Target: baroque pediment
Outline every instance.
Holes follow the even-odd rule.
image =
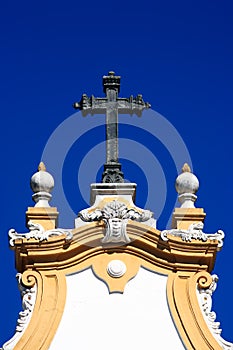
[[[18,233],[16,229],[9,229],[9,245],[15,252],[15,258],[19,288],[22,298],[22,310],[19,314],[15,334],[1,349],[6,350],[57,350],[74,347],[74,343],[83,349],[98,348],[105,350],[109,349],[109,343],[114,350],[120,348],[122,331],[128,332],[123,348],[151,348],[154,339],[161,339],[164,349],[176,348],[178,350],[233,350],[233,344],[222,339],[220,325],[212,308],[212,295],[216,287],[217,275],[210,276],[214,266],[217,253],[223,247],[224,231],[218,230],[214,233],[206,233],[204,227],[205,213],[203,209],[195,207],[199,185],[198,179],[191,171],[189,165],[185,163],[175,182],[180,207],[175,209],[172,216],[172,227],[159,229],[153,213],[146,208],[140,208],[135,205],[136,183],[124,183],[124,176],[118,156],[118,112],[141,115],[143,110],[150,108],[150,104],[144,101],[141,95],[122,98],[118,96],[121,77],[112,72],[103,77],[104,98],[84,95],[74,106],[85,114],[106,113],[106,160],[102,177],[102,182],[91,185],[90,207],[79,210],[73,228],[58,228],[58,209],[50,206],[54,184],[53,176],[47,172],[45,165],[41,162],[36,173],[31,178],[32,197],[35,203],[35,207],[29,207],[26,213],[27,232]]]

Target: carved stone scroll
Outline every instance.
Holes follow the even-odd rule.
[[[25,238],[28,240],[32,238],[33,238],[40,241],[47,240],[48,240],[49,237],[56,236],[66,235],[66,240],[68,241],[72,239],[72,233],[70,230],[62,229],[58,228],[58,229],[45,230],[43,226],[37,223],[35,223],[31,221],[28,222],[29,232],[25,233],[19,233],[14,229],[10,229],[8,233],[9,237],[9,242],[10,246],[14,246],[15,242],[15,240]]]
[[[199,282],[197,286],[197,291],[198,299],[203,315],[210,330],[213,335],[219,343],[224,350],[232,350],[233,348],[233,343],[231,343],[223,339],[221,336],[220,322],[216,322],[216,314],[212,309],[212,295],[214,291],[215,291],[217,286],[218,276],[215,274],[211,276],[212,279],[210,284],[207,288],[203,288],[201,284]]]
[[[223,240],[225,236],[224,232],[222,230],[218,230],[217,232],[213,234],[209,234],[202,232],[204,225],[202,222],[197,222],[199,223],[194,223],[189,226],[188,230],[181,229],[177,229],[165,230],[161,231],[161,236],[162,240],[167,241],[169,240],[168,235],[174,236],[177,237],[181,237],[182,240],[187,242],[187,241],[191,243],[192,239],[197,240],[201,240],[205,242],[209,239],[210,240],[217,240],[218,242],[218,246],[220,249],[223,245]]]
[[[35,279],[33,275],[32,277],[33,281],[33,285],[28,287],[29,286],[25,286],[23,282],[23,278],[21,273],[17,273],[16,277],[18,281],[18,286],[21,294],[22,300],[22,308],[23,310],[19,312],[19,316],[17,322],[15,333],[13,337],[3,345],[2,350],[12,350],[26,329],[29,322],[31,318],[35,303],[36,299],[37,286],[35,283]]]

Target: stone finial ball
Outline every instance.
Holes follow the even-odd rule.
[[[40,163],[39,167],[38,168],[38,172],[35,173],[31,178],[30,184],[31,188],[34,193],[41,192],[45,192],[49,193],[53,190],[54,186],[54,180],[52,176],[52,175],[47,172],[46,173],[46,169],[43,163]]]
[[[190,170],[186,170],[186,167],[183,167],[183,173],[182,173],[177,177],[175,185],[177,193],[179,194],[190,193],[195,194],[198,190],[199,186],[199,182],[197,177],[192,173],[191,174]]]

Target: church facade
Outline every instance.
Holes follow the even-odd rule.
[[[204,232],[204,220],[206,215],[203,208],[195,208],[196,195],[199,185],[198,179],[191,171],[189,165],[185,163],[180,174],[175,181],[180,206],[174,209],[171,229],[158,230],[153,212],[135,206],[136,183],[125,183],[118,159],[118,138],[117,119],[118,113],[140,113],[150,105],[144,102],[141,95],[127,99],[118,97],[120,78],[112,72],[102,78],[106,98],[89,98],[83,94],[81,101],[74,105],[85,113],[106,113],[106,161],[101,183],[91,184],[91,202],[89,208],[85,208],[78,213],[73,229],[57,228],[58,214],[57,208],[49,206],[54,182],[52,175],[47,172],[44,164],[40,163],[38,170],[31,178],[31,185],[35,207],[29,207],[26,214],[28,232],[20,233],[13,229],[9,231],[9,243],[15,253],[17,276],[22,297],[22,310],[19,314],[15,335],[2,346],[2,350],[37,350],[86,349],[150,349],[157,348],[183,350],[210,350],[233,349],[233,344],[223,339],[216,315],[212,309],[212,295],[215,290],[218,277],[211,274],[215,263],[216,255],[223,245],[224,233],[220,230],[212,234]]]

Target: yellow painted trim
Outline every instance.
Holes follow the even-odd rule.
[[[211,275],[207,271],[202,271],[197,273],[179,272],[175,274],[170,274],[168,279],[167,288],[167,296],[169,305],[174,322],[187,350],[222,350],[222,348],[210,331],[204,318],[198,302],[196,290],[198,285],[204,288],[208,288],[212,281]]]
[[[37,223],[43,226],[45,230],[48,230],[53,229],[57,227],[58,220],[58,216],[59,214],[56,207],[28,207],[28,209],[26,213],[26,225],[28,228],[28,222],[31,221],[34,223]]]
[[[108,287],[110,292],[116,291],[123,292],[127,282],[135,276],[140,266],[161,274],[168,275],[167,294],[170,310],[179,333],[187,349],[204,350],[211,349],[220,350],[219,345],[208,329],[202,314],[195,294],[196,286],[202,280],[196,278],[198,270],[201,277],[213,269],[217,248],[217,241],[201,241],[183,242],[180,237],[170,236],[167,242],[161,240],[159,231],[137,222],[129,221],[127,228],[127,233],[131,240],[131,244],[123,245],[102,245],[101,241],[104,233],[103,224],[94,222],[73,230],[73,238],[72,242],[67,242],[64,236],[51,237],[48,241],[39,242],[34,239],[20,239],[15,241],[16,265],[18,271],[23,272],[23,280],[25,285],[30,286],[36,281],[38,288],[36,303],[32,317],[25,332],[15,347],[15,350],[47,350],[56,332],[64,310],[66,294],[66,275],[91,267],[93,271]],[[114,259],[122,260],[128,269],[121,278],[113,278],[106,271],[107,264]],[[203,332],[199,329],[198,324],[200,319]]]
[[[102,254],[100,259],[96,257],[95,258],[92,265],[92,269],[97,276],[107,284],[110,293],[115,292],[119,292],[123,293],[125,286],[138,272],[140,265],[139,259],[135,258],[134,256],[122,253],[116,253],[111,255],[107,254]],[[118,278],[111,277],[108,273],[107,270],[108,263],[114,259],[119,260],[125,263],[126,267],[126,271],[124,275]]]
[[[16,259],[16,267],[18,271],[22,272],[28,269],[34,270],[55,269],[62,270],[70,268],[93,256],[106,252],[110,253],[117,252],[128,253],[139,257],[163,269],[170,271],[189,271],[208,270],[209,272],[213,269],[216,255],[218,242],[209,240],[205,242],[197,240],[190,242],[183,242],[180,237],[169,236],[168,242],[162,241],[160,237],[160,231],[149,227],[140,223],[130,221],[127,226],[127,231],[128,235],[132,241],[127,245],[102,245],[101,241],[103,237],[104,231],[103,225],[97,222],[89,224],[78,229],[73,230],[73,239],[70,243],[66,241],[65,236],[51,237],[48,241],[40,242],[34,239],[19,239],[15,241]]]
[[[75,266],[64,271],[66,275],[76,273],[84,270],[88,268],[92,268],[94,274],[107,285],[110,293],[115,292],[119,292],[123,293],[125,287],[129,280],[133,278],[137,275],[138,271],[141,266],[149,270],[160,274],[167,275],[167,270],[164,269],[128,252],[129,253],[114,253],[110,254],[103,252],[97,255],[87,259]],[[107,270],[108,263],[113,260],[120,260],[125,263],[126,267],[126,271],[124,275],[118,278],[111,277],[108,273]]]
[[[191,224],[200,222],[204,222],[206,215],[206,214],[203,209],[204,208],[175,208],[172,219],[172,228],[184,229],[188,229]]]
[[[47,350],[55,334],[63,313],[66,296],[66,281],[65,276],[63,273],[56,271],[51,271],[40,273],[33,271],[25,271],[22,276],[22,281],[25,286],[31,288],[35,282],[37,285],[37,296],[31,320],[30,321],[25,332],[20,339],[14,348],[14,350]]]

